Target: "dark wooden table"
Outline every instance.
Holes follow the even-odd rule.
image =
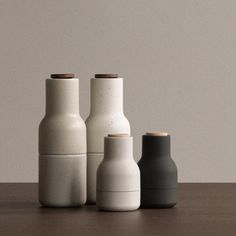
[[[169,235],[206,235],[210,236],[220,235],[224,236],[229,235],[236,236],[236,184],[179,184],[179,198],[178,205],[172,209],[142,209],[131,212],[101,212],[97,211],[95,206],[87,206],[80,208],[60,208],[62,209],[40,207],[37,201],[37,184],[0,184],[0,236],[28,235],[35,236],[56,235],[54,236],[67,235],[79,235],[83,236],[90,235],[110,235],[114,236],[135,235]]]

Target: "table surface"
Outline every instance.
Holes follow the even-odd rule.
[[[205,184],[179,184],[178,199],[178,203],[176,207],[171,209],[141,209],[131,212],[103,212],[97,211],[96,206],[90,205],[79,208],[50,208],[40,207],[37,201],[37,184],[31,183],[20,184],[10,183],[2,183],[0,186],[0,236],[29,235],[33,236],[42,235],[54,235],[58,236],[63,235],[79,235],[83,236],[90,235],[110,235],[114,236],[135,235],[156,235],[209,235],[236,235],[236,184],[231,183],[223,184],[217,184],[213,183]]]

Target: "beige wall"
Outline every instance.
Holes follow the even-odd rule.
[[[109,72],[118,72],[125,80],[125,112],[132,126],[132,132],[135,138],[135,158],[140,159],[141,136],[145,131],[158,130],[168,131],[172,136],[172,155],[178,166],[180,182],[215,182],[236,181],[236,1],[210,0],[151,1],[125,0],[74,1],[56,0],[39,1],[25,0],[0,0],[0,141],[0,182],[26,182],[37,181],[37,127],[44,113],[45,78],[51,73],[72,72],[78,73],[81,80],[80,96],[81,114],[85,119],[89,111],[89,79],[94,73]]]

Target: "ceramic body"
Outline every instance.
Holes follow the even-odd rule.
[[[105,137],[104,150],[104,158],[98,168],[97,173],[97,206],[100,210],[113,211],[126,211],[135,210],[139,207],[140,203],[140,172],[138,167],[136,163],[133,158],[133,138],[129,136],[125,137]]]
[[[138,164],[140,169],[141,177],[141,207],[154,208],[164,208],[173,207],[177,202],[177,168],[174,162],[171,158],[170,153],[170,136],[155,136],[143,135],[143,149],[142,156]]]
[[[90,115],[86,121],[87,131],[87,149],[88,153],[87,158],[87,202],[91,204],[96,203],[96,173],[97,169],[103,158],[104,146],[104,138],[107,134],[112,133],[126,133],[130,134],[130,126],[128,121],[123,112],[123,78],[96,78],[91,80],[91,102]]]
[[[81,118],[79,112],[79,79],[75,78],[68,79],[46,79],[46,112],[45,116],[41,122],[39,128],[39,200],[42,205],[47,206],[62,207],[83,205],[86,200],[86,127],[84,122]]]

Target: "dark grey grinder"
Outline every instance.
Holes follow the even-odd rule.
[[[170,152],[170,136],[166,133],[148,133],[145,135],[143,135],[142,142],[142,156],[138,164],[141,174],[141,207],[152,208],[166,208],[173,207],[177,202],[177,168],[175,162],[171,159]]]

